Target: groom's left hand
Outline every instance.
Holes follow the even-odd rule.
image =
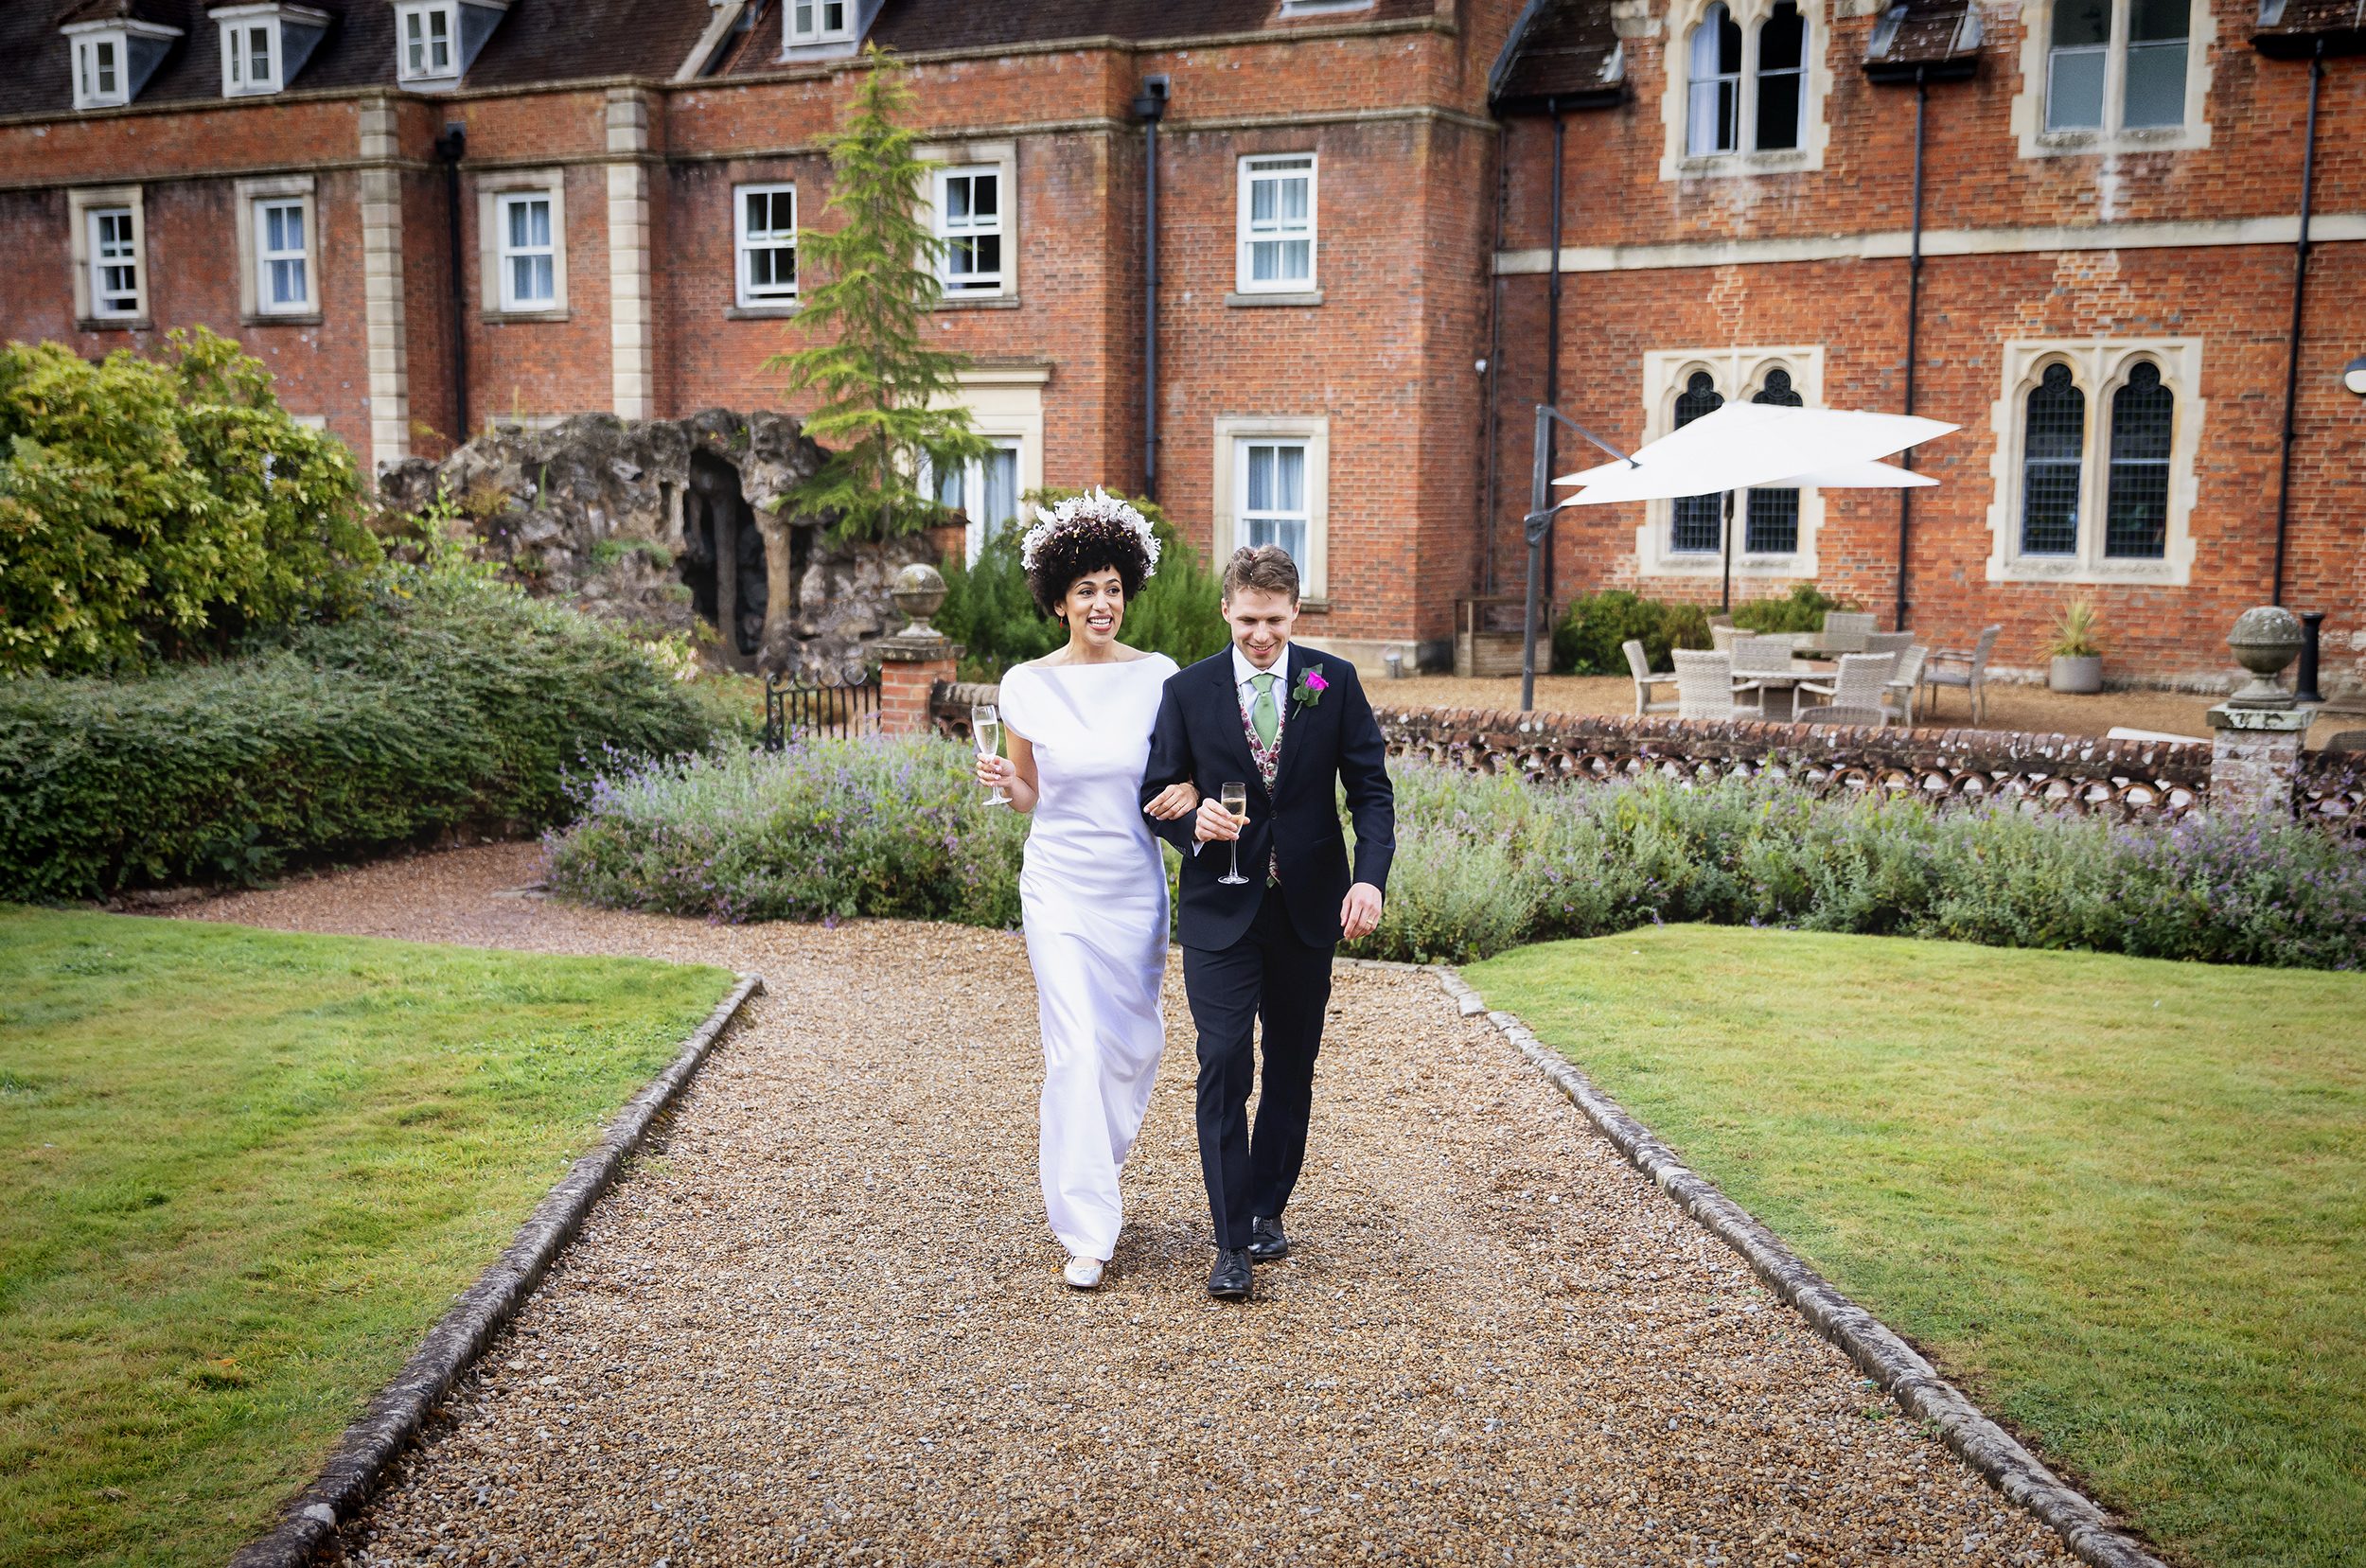
[[[1352,942],[1371,933],[1380,923],[1384,903],[1381,890],[1371,884],[1359,882],[1351,886],[1343,903],[1341,916],[1344,941]]]

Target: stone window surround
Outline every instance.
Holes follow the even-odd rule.
[[[2206,404],[2200,396],[2202,344],[2200,339],[2063,339],[2008,342],[2002,346],[2004,371],[2001,396],[1991,410],[1991,551],[1985,576],[1989,583],[2051,583],[2080,586],[2132,585],[2181,587],[2190,584],[2196,547],[2190,531]],[[2111,399],[2140,360],[2156,363],[2174,401],[2164,555],[2158,557],[2109,557],[2104,555],[2104,500],[2108,484]],[[2024,556],[2020,553],[2022,458],[2027,397],[2049,364],[2066,364],[2086,399],[2080,478],[2079,545],[2075,556]]]
[[[1237,512],[1240,502],[1240,448],[1242,441],[1265,440],[1303,441],[1306,447],[1307,555],[1300,590],[1300,609],[1322,614],[1331,608],[1328,580],[1328,488],[1330,416],[1219,416],[1213,420],[1212,561],[1219,573],[1239,544]]]
[[[1011,139],[970,139],[923,144],[914,150],[918,158],[951,168],[994,167],[999,176],[998,194],[1001,211],[1002,260],[1000,288],[993,291],[965,291],[958,295],[947,292],[937,301],[936,309],[1013,308],[1020,303],[1020,194],[1017,170],[1017,141]],[[934,200],[937,174],[946,170],[932,169],[922,192],[916,216],[931,234],[939,234]]]
[[[320,238],[314,177],[309,174],[238,181],[234,188],[239,291],[239,320],[245,326],[318,325],[322,322]],[[259,202],[299,200],[303,210],[307,287],[310,296],[307,308],[291,310],[263,309],[257,221]]]
[[[1664,31],[1662,104],[1664,146],[1659,173],[1662,181],[1819,171],[1824,167],[1829,136],[1827,107],[1835,83],[1829,56],[1836,41],[1825,0],[1796,0],[1807,32],[1802,87],[1801,141],[1797,148],[1763,151],[1748,150],[1695,156],[1686,151],[1689,104],[1689,53],[1692,36],[1713,0],[1673,0]],[[1754,118],[1756,49],[1759,29],[1776,0],[1723,0],[1744,37],[1741,122],[1746,128]]]
[[[1643,439],[1647,443],[1673,432],[1676,401],[1693,372],[1706,371],[1726,401],[1747,401],[1765,387],[1768,372],[1779,368],[1790,373],[1792,387],[1807,407],[1824,407],[1824,348],[1817,344],[1646,352],[1643,358],[1646,423]],[[1735,580],[1812,579],[1819,573],[1818,541],[1826,509],[1821,491],[1809,486],[1800,490],[1797,550],[1784,555],[1753,555],[1744,553],[1747,493],[1735,497],[1732,571]],[[1684,578],[1718,578],[1724,570],[1722,552],[1674,552],[1669,547],[1673,521],[1673,502],[1646,502],[1646,519],[1635,535],[1635,559],[1638,575]]]
[[[152,326],[150,268],[146,252],[143,185],[73,188],[67,192],[69,242],[76,329],[86,332],[150,329]],[[93,209],[129,207],[137,259],[138,308],[131,314],[95,315],[89,214]]]
[[[492,170],[475,176],[479,258],[480,315],[485,322],[556,322],[570,319],[568,301],[567,227],[564,168]],[[499,197],[523,194],[547,194],[552,203],[554,296],[551,305],[528,309],[503,309]]]
[[[2185,119],[2182,126],[2129,130],[2048,131],[2043,124],[2055,0],[2024,0],[2020,20],[2023,31],[2019,61],[2020,83],[2010,102],[2010,122],[2022,158],[2139,151],[2189,150],[2209,148],[2213,132],[2206,113],[2218,26],[2215,8],[2208,0],[2193,0],[2187,58]],[[2106,115],[2117,113],[2112,106],[2121,91],[2125,47],[2114,53],[2106,86]],[[2124,19],[2130,0],[2116,0],[2115,12]]]

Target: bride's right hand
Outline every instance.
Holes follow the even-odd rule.
[[[1009,759],[998,755],[982,754],[978,757],[976,774],[979,783],[989,787],[1005,788],[1015,777],[1015,768]]]

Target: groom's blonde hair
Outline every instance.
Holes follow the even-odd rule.
[[[1242,590],[1286,594],[1294,607],[1299,599],[1299,577],[1296,564],[1287,552],[1276,544],[1238,548],[1224,570],[1221,594],[1227,603]]]

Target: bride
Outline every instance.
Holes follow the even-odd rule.
[[[1118,642],[1126,608],[1154,573],[1160,548],[1141,514],[1098,489],[1043,511],[1022,542],[1022,559],[1036,603],[1068,628],[1067,645],[1004,675],[998,701],[1010,755],[979,759],[978,779],[1005,791],[1017,811],[1033,814],[1020,881],[1025,939],[1037,983],[1046,1073],[1040,1106],[1040,1180],[1051,1228],[1069,1255],[1063,1277],[1079,1291],[1098,1286],[1122,1224],[1119,1174],[1139,1133],[1165,1039],[1159,997],[1170,932],[1165,867],[1142,814],[1174,820],[1193,814],[1199,799],[1190,783],[1174,784],[1142,807],[1139,792],[1164,681],[1177,671],[1174,661]]]

